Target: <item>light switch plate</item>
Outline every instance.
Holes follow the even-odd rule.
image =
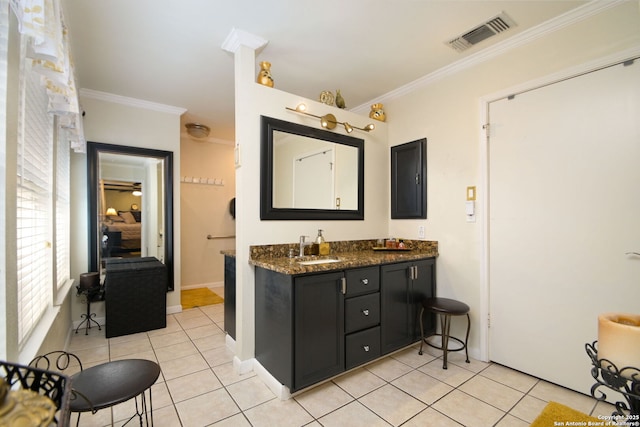
[[[423,226],[419,226],[418,229],[418,236],[420,239],[424,239],[425,237],[425,227]]]
[[[468,186],[466,192],[466,200],[469,201],[475,201],[476,199],[476,187],[474,186]]]

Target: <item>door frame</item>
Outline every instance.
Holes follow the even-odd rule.
[[[625,61],[640,56],[640,47],[635,47],[584,63],[508,88],[480,97],[479,131],[480,163],[479,189],[478,197],[481,204],[482,222],[480,256],[480,344],[479,353],[481,360],[487,362],[491,360],[489,341],[490,313],[489,241],[490,237],[489,224],[489,167],[488,144],[487,140],[490,136],[491,128],[488,124],[490,103],[517,94],[534,90],[585,74],[599,70]]]

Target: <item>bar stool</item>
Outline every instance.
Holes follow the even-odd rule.
[[[430,346],[437,349],[443,350],[443,369],[447,369],[447,354],[451,351],[460,351],[464,349],[466,354],[466,363],[470,363],[468,355],[467,343],[470,329],[469,305],[456,300],[445,298],[428,298],[422,301],[422,307],[420,313],[421,344],[419,354],[423,355],[423,344],[425,343]],[[427,310],[440,315],[441,330],[441,334],[434,334],[427,337],[424,336],[423,313]],[[464,342],[458,338],[450,336],[450,328],[451,316],[460,316],[465,314],[467,318],[467,327],[466,336]],[[434,336],[441,336],[441,345],[437,346],[429,342],[427,339]],[[450,339],[455,341],[461,345],[459,348],[451,349],[448,347]]]
[[[104,298],[104,292],[100,285],[100,278],[99,273],[95,272],[90,272],[80,274],[80,282],[78,286],[76,286],[78,296],[84,295],[86,299],[87,309],[86,314],[80,315],[83,319],[78,326],[75,332],[77,334],[81,326],[86,323],[85,328],[85,335],[88,335],[88,331],[91,327],[91,322],[95,323],[100,331],[102,326],[93,318],[97,315],[91,312],[90,306],[92,302],[102,301]]]

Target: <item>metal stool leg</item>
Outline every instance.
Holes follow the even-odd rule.
[[[420,327],[421,337],[421,344],[419,352],[419,355],[423,355],[423,345],[425,341],[424,331],[423,320],[424,307],[422,307],[419,316]]]
[[[466,363],[470,363],[469,357],[468,354],[468,348],[467,343],[468,345],[468,339],[470,331],[470,317],[468,312],[466,315],[468,322],[466,335],[464,344],[466,357]]]
[[[448,346],[450,330],[451,316],[446,314],[441,315],[442,333],[442,339],[443,361],[443,369],[448,369],[447,364],[447,360]]]

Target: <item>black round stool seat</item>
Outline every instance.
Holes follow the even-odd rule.
[[[428,298],[422,301],[422,305],[424,309],[427,309],[438,314],[463,315],[468,313],[470,310],[469,306],[466,304],[456,300],[445,298],[439,298]]]
[[[432,347],[443,351],[443,369],[447,369],[447,358],[448,352],[465,350],[466,358],[466,363],[470,363],[468,355],[468,350],[467,345],[470,328],[470,318],[469,314],[470,308],[467,304],[456,300],[445,298],[432,297],[423,300],[420,315],[421,344],[419,354],[423,355],[423,343]],[[425,310],[440,315],[441,333],[436,333],[425,337],[424,332],[423,316]],[[465,340],[463,341],[455,337],[450,337],[450,325],[452,316],[460,316],[465,314],[467,318],[467,328]],[[440,335],[442,344],[438,345],[429,342],[429,338]],[[450,340],[459,345],[458,348],[449,348],[449,344]]]

